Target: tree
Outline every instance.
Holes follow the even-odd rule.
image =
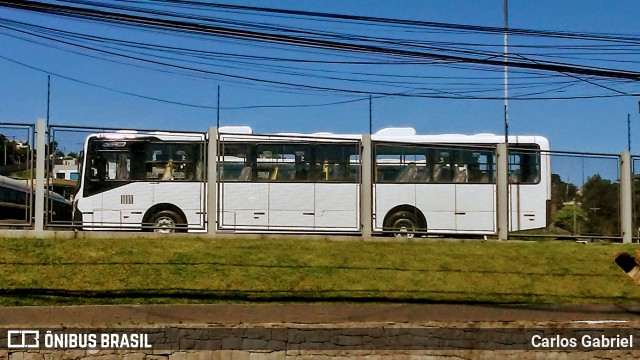
[[[565,206],[557,211],[555,218],[554,224],[557,228],[562,229],[570,233],[574,234],[580,234],[581,230],[584,229],[586,222],[588,218],[588,213],[577,204],[573,204]]]
[[[573,219],[573,207],[571,210],[570,217],[566,219],[567,214],[562,212],[566,202],[576,205],[579,201],[580,195],[577,187],[573,184],[562,181],[560,175],[556,174],[552,174],[551,179],[551,188],[552,194],[551,198],[550,215],[552,220],[550,229],[553,230],[553,226],[555,226],[566,231],[573,232],[574,228]],[[581,229],[583,227],[576,227]]]
[[[47,149],[48,154],[53,155],[55,155],[58,150],[58,142],[54,140],[48,144]]]
[[[69,152],[67,155],[68,157],[77,158],[78,158],[78,154],[77,153],[72,151],[73,152]]]

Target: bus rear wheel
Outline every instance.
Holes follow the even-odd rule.
[[[419,228],[419,222],[417,216],[413,213],[409,211],[398,211],[390,216],[387,220],[386,228],[391,230],[393,235],[397,238],[406,239],[410,239],[415,237],[417,229]]]
[[[159,233],[171,233],[184,231],[184,229],[180,229],[184,226],[182,218],[174,212],[169,210],[165,210],[156,214],[151,218],[150,222],[153,227],[153,231]]]

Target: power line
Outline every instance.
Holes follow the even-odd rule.
[[[296,36],[266,33],[249,30],[232,29],[225,27],[199,24],[167,19],[152,18],[126,14],[108,12],[100,10],[49,4],[38,2],[24,2],[16,0],[1,0],[0,4],[8,7],[43,13],[101,21],[111,23],[128,24],[162,29],[170,31],[182,31],[254,41],[278,43],[306,47],[352,52],[357,52],[413,58],[421,58],[461,62],[491,66],[502,66],[504,62],[488,58],[476,58],[465,56],[389,48],[371,45],[305,38]],[[608,78],[622,78],[636,80],[640,80],[640,73],[636,72],[597,67],[589,67],[546,61],[535,64],[513,61],[509,66],[514,67],[584,75],[590,75]],[[475,29],[479,31],[488,31],[493,28],[482,28],[475,26],[461,26],[450,23],[450,28],[464,28]],[[563,33],[556,33],[548,36],[570,36]],[[509,30],[518,33],[531,33],[524,30]],[[601,39],[609,39],[605,36],[589,35]],[[536,32],[544,34],[549,32]],[[499,30],[504,33],[504,28]]]

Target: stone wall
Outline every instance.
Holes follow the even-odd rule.
[[[640,358],[640,338],[640,321],[595,323],[511,321],[507,322],[440,322],[432,321],[416,323],[382,323],[360,322],[312,324],[296,323],[224,324],[191,325],[185,326],[180,324],[121,328],[122,333],[139,332],[150,333],[153,350],[116,350],[112,349],[72,350],[0,350],[0,360],[89,359],[113,360],[117,359],[138,360],[273,360],[296,359],[399,359],[403,360],[428,359],[617,359]],[[532,332],[548,336],[582,336],[586,334],[605,334],[609,336],[633,334],[638,346],[628,349],[582,349],[538,350],[531,347],[530,340]],[[68,333],[82,330],[71,327],[60,330]],[[109,327],[108,331],[119,331]]]

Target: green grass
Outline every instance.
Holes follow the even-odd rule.
[[[634,250],[638,245],[579,244],[552,241],[536,242],[402,242],[322,241],[298,239],[268,240],[182,238],[83,240],[0,239],[0,305],[108,304],[245,302],[250,301],[306,302],[311,301],[372,302],[531,303],[638,303],[640,290],[612,261],[618,252]]]

